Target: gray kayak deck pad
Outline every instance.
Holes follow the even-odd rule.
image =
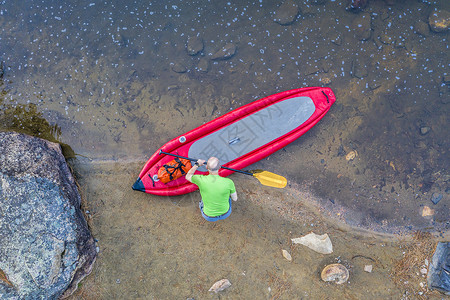
[[[213,156],[219,158],[221,164],[223,165],[240,157],[284,135],[297,128],[311,117],[316,110],[313,100],[308,97],[303,96],[291,98],[278,102],[245,117],[195,141],[189,148],[189,157],[207,159]],[[207,171],[203,166],[199,171]]]

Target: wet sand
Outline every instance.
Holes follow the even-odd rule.
[[[87,163],[78,162],[75,166],[76,173],[88,206],[88,219],[100,250],[98,258],[91,275],[86,278],[71,299],[300,299],[401,299],[404,291],[395,286],[390,276],[394,264],[402,255],[401,242],[409,238],[353,230],[319,213],[315,200],[312,196],[291,188],[277,189],[261,186],[257,180],[236,174],[230,177],[236,182],[239,199],[233,206],[233,213],[228,219],[215,223],[206,222],[201,216],[198,208],[199,192],[173,197],[159,197],[130,190],[135,176],[140,169],[141,163],[122,164],[113,162]],[[329,235],[333,244],[334,253],[327,255],[319,254],[301,245],[292,245],[290,239],[302,236],[310,232]],[[320,273],[324,266],[333,263],[342,263],[350,270],[350,281],[342,285],[320,281]],[[208,291],[213,283],[224,278],[229,279],[233,286],[217,295]],[[289,263],[281,254],[282,249],[288,250],[294,259]],[[364,271],[364,265],[372,265],[374,270],[370,273]],[[425,278],[418,277],[419,281],[426,282]]]

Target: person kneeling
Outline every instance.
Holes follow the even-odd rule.
[[[197,185],[199,187],[201,198],[199,205],[202,215],[207,221],[213,222],[225,219],[231,214],[232,210],[231,200],[237,201],[237,195],[234,183],[231,179],[222,177],[218,173],[220,168],[219,159],[215,157],[210,157],[207,162],[206,167],[209,173],[208,175],[194,175],[195,172],[199,167],[204,165],[205,161],[200,159],[193,166],[186,175],[186,180]]]

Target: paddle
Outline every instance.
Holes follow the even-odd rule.
[[[258,179],[261,184],[268,186],[279,188],[283,188],[286,186],[287,182],[286,178],[283,177],[279,175],[266,171],[258,171],[254,173],[239,170],[230,168],[223,166],[221,166],[221,168],[240,173],[252,176]],[[197,159],[194,159],[175,154],[169,153],[161,150],[160,149],[159,154],[164,154],[180,158],[187,159],[191,161],[197,161]]]

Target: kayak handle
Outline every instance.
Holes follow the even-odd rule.
[[[195,159],[179,155],[166,152],[159,150],[159,153],[160,155],[163,154],[172,156],[185,159],[192,161],[196,161],[199,159]],[[249,172],[244,171],[230,168],[224,166],[220,166],[221,168],[236,172],[244,174],[253,176],[253,174]]]

